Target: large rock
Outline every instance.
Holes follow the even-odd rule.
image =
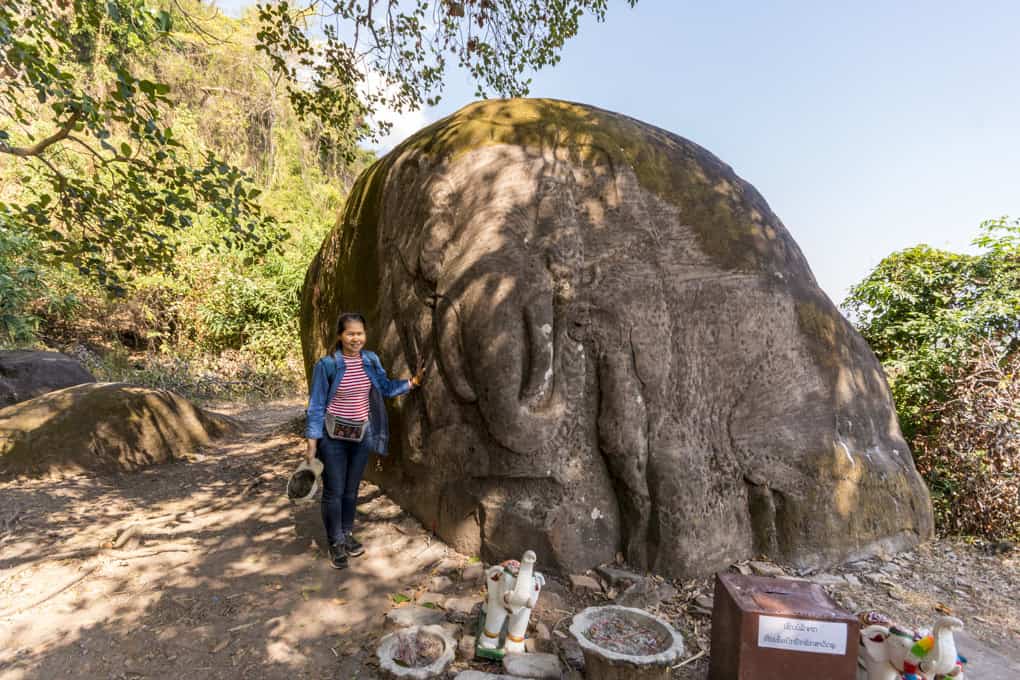
[[[0,408],[33,398],[52,391],[79,384],[95,382],[95,378],[77,361],[71,357],[58,352],[14,350],[0,352]]]
[[[306,367],[331,347],[340,311],[359,310],[368,317],[370,340],[390,369],[401,374],[422,360],[432,369],[425,387],[392,407],[392,453],[372,475],[388,493],[459,550],[494,562],[534,548],[543,564],[575,572],[609,561],[622,549],[631,564],[675,576],[702,575],[758,553],[808,567],[910,546],[932,534],[931,502],[900,431],[883,372],[868,346],[821,291],[796,243],[759,193],[711,153],[689,141],[622,115],[549,99],[475,103],[419,132],[363,173],[350,194],[344,214],[306,273],[301,319]]]
[[[62,389],[0,410],[0,467],[7,473],[37,475],[84,471],[106,472],[129,471],[171,460],[237,428],[229,419],[200,410],[182,397],[167,391],[115,383],[90,383]]]

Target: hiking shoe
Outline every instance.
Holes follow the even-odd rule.
[[[352,557],[362,556],[365,553],[363,545],[354,537],[352,533],[348,532],[345,535],[345,545],[347,554]]]
[[[347,550],[346,550],[343,542],[330,545],[329,552],[330,566],[335,569],[344,569],[349,566]]]

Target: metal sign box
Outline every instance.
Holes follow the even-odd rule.
[[[855,680],[859,630],[857,618],[839,607],[816,583],[719,572],[716,576],[711,637],[711,658],[709,680],[790,680],[794,679]]]

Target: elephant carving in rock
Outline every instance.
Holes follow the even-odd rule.
[[[946,679],[963,680],[966,660],[957,654],[953,632],[962,630],[962,622],[954,617],[943,617],[938,620],[930,633],[916,634],[897,627],[878,624],[867,626],[861,630],[858,663],[858,680],[941,680]]]
[[[489,568],[486,572],[487,596],[485,603],[483,625],[477,644],[481,650],[498,650],[504,624],[507,628],[503,652],[508,653],[525,653],[525,636],[532,611],[536,604],[545,580],[542,574],[534,571],[536,556],[533,551],[527,550],[521,561],[509,560]]]
[[[619,114],[554,100],[507,100],[476,103],[414,135],[362,174],[350,193],[343,215],[309,268],[302,296],[301,327],[306,366],[311,367],[335,341],[335,323],[342,310],[366,315],[370,343],[397,372],[423,364],[431,371],[425,385],[392,408],[390,455],[369,467],[368,477],[458,550],[497,564],[529,545],[548,568],[575,574],[623,555],[632,567],[675,577],[705,575],[758,553],[809,568],[912,547],[932,534],[931,502],[901,433],[883,371],[868,345],[820,290],[797,244],[760,194],[714,155],[686,139]]]

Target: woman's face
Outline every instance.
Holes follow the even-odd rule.
[[[351,355],[358,354],[364,345],[366,336],[364,325],[358,321],[348,321],[343,330],[339,335],[339,339],[343,353]]]

